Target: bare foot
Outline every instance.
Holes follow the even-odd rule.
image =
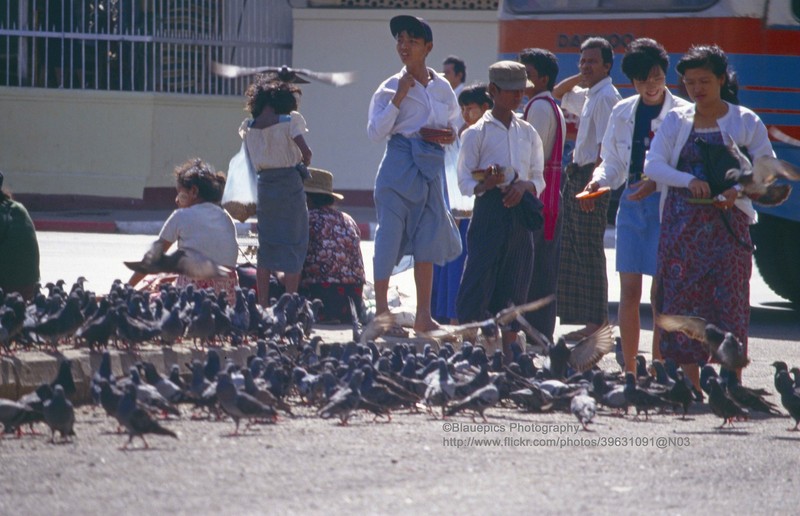
[[[440,325],[428,315],[416,314],[415,320],[413,328],[416,333],[428,332],[440,328]]]

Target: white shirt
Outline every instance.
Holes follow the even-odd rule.
[[[623,185],[628,179],[630,164],[636,113],[640,100],[640,95],[635,95],[618,102],[612,111],[602,144],[601,151],[602,162],[593,172],[592,180],[597,181],[601,187],[606,186],[616,189]],[[656,134],[668,112],[674,108],[688,105],[687,101],[673,95],[667,90],[660,114],[651,123],[651,131]]]
[[[543,175],[544,162],[541,140],[535,129],[528,123],[514,116],[508,128],[493,116],[490,109],[477,122],[462,133],[461,146],[457,168],[459,188],[464,195],[472,195],[479,182],[472,177],[472,171],[480,169],[484,169],[494,164],[504,167],[512,167],[519,175],[519,179],[533,182],[537,195],[545,189],[545,183]],[[508,177],[503,186],[511,181],[514,177]]]
[[[573,162],[581,166],[596,162],[599,154],[599,147],[602,142],[611,112],[614,106],[622,98],[612,83],[611,77],[607,77],[588,89],[576,87],[563,95],[561,102],[561,108],[580,117],[573,156]]]
[[[293,139],[298,136],[303,136],[308,132],[305,119],[299,112],[293,111],[288,115],[279,115],[279,122],[265,128],[258,129],[249,126],[250,119],[243,121],[239,131],[246,144],[250,158],[256,171],[273,168],[282,168],[293,167],[302,161],[302,153]]]
[[[529,102],[529,106],[526,121],[532,125],[541,138],[544,155],[544,161],[547,162],[551,159],[553,148],[555,143],[558,121],[549,101],[542,101],[532,102],[536,99],[548,97],[552,99],[552,95],[550,91],[544,91],[534,96]],[[562,141],[562,152],[566,137],[566,122],[562,113],[559,118],[561,127]],[[560,113],[560,108],[556,106]]]
[[[425,127],[442,129],[451,128],[457,130],[457,120],[460,113],[456,97],[449,83],[432,69],[428,69],[431,79],[426,87],[417,81],[397,108],[391,101],[397,90],[399,80],[406,71],[405,67],[399,73],[390,77],[379,86],[373,95],[369,108],[367,132],[370,139],[376,142],[381,142],[398,133],[408,137],[418,136],[419,129]]]
[[[229,214],[219,206],[208,202],[204,202],[185,208],[179,208],[172,212],[160,231],[159,238],[171,242],[177,242],[178,249],[190,248],[202,253],[219,264],[228,267],[235,267],[238,256],[238,245],[236,237],[236,227]]]
[[[691,104],[672,110],[667,114],[646,155],[644,173],[652,179],[668,187],[688,188],[689,184],[696,176],[676,169],[682,150],[692,131],[696,105]],[[728,112],[716,122],[725,139],[731,138],[737,145],[746,147],[753,161],[760,156],[775,156],[770,142],[766,127],[757,115],[747,108],[728,103]],[[739,197],[734,205],[748,215],[752,224],[756,222],[756,214],[749,197]],[[662,213],[666,195],[662,195],[661,202]]]

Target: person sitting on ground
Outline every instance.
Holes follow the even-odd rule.
[[[333,175],[328,171],[309,167],[311,177],[304,185],[309,213],[309,244],[301,275],[299,293],[309,299],[320,299],[324,306],[317,316],[319,322],[352,322],[350,300],[354,301],[357,314],[364,314],[363,287],[365,283],[365,272],[360,246],[360,231],[355,221],[349,215],[338,210],[334,205],[335,201],[343,199],[342,195],[333,191]]]
[[[0,287],[7,294],[11,292],[18,292],[26,301],[30,301],[35,294],[40,277],[39,264],[39,248],[34,225],[26,209],[21,203],[14,201],[10,193],[3,188],[4,175],[0,172]]]
[[[175,170],[177,196],[175,200],[178,207],[165,222],[159,234],[159,239],[165,252],[177,241],[178,249],[189,248],[200,252],[218,264],[232,270],[227,277],[205,280],[198,280],[180,275],[175,284],[182,287],[191,283],[200,288],[212,287],[219,293],[222,289],[227,293],[233,292],[238,283],[235,267],[238,255],[238,247],[235,224],[230,216],[220,205],[226,179],[224,174],[213,171],[210,165],[198,158],[193,158],[177,166]],[[135,287],[146,275],[137,272],[133,274],[128,282]]]

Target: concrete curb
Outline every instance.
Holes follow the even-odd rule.
[[[73,401],[77,404],[91,403],[90,384],[91,377],[98,368],[101,360],[102,352],[93,352],[83,349],[67,349],[58,353],[35,351],[25,351],[19,356],[0,356],[0,397],[14,400],[34,390],[43,383],[51,383],[55,378],[61,361],[68,359],[72,361],[72,372],[77,392]],[[188,377],[188,370],[185,364],[190,363],[195,359],[205,361],[206,352],[189,346],[171,347],[156,347],[133,351],[110,350],[113,374],[118,378],[128,376],[128,369],[138,361],[152,362],[161,374],[168,375],[173,364],[179,364],[183,377]],[[257,349],[253,346],[240,346],[235,348],[214,348],[219,352],[223,366],[228,358],[239,364],[246,364],[248,356],[254,355]]]

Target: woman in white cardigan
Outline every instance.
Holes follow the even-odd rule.
[[[619,330],[626,371],[635,372],[640,336],[640,304],[642,292],[643,275],[655,277],[657,269],[657,255],[660,231],[659,202],[660,196],[656,190],[656,183],[643,174],[645,154],[668,112],[674,108],[689,105],[686,101],[671,94],[666,86],[666,73],[670,58],[662,45],[649,38],[638,38],[630,44],[622,60],[622,70],[633,84],[637,94],[618,102],[613,108],[601,147],[602,162],[594,171],[591,180],[584,189],[590,192],[606,186],[615,189],[628,184],[621,197],[616,220],[616,269],[620,277]],[[653,358],[661,358],[658,335],[655,331],[652,346]],[[654,279],[650,293],[651,303],[655,315],[656,283]],[[581,200],[581,208],[594,209],[594,200]]]
[[[658,280],[661,286],[661,313],[700,317],[733,334],[747,346],[750,309],[749,302],[749,282],[752,264],[752,247],[748,226],[757,220],[750,198],[741,196],[739,184],[716,191],[712,189],[701,151],[702,142],[720,145],[733,143],[747,150],[752,159],[765,155],[774,155],[765,126],[754,112],[736,104],[735,84],[731,81],[724,52],[716,46],[695,46],[682,57],[676,68],[694,105],[673,110],[667,115],[648,152],[645,165],[645,175],[667,188],[661,199],[662,222],[658,256]],[[710,360],[705,346],[681,333],[662,333],[661,354],[678,362],[699,391],[699,364]]]

